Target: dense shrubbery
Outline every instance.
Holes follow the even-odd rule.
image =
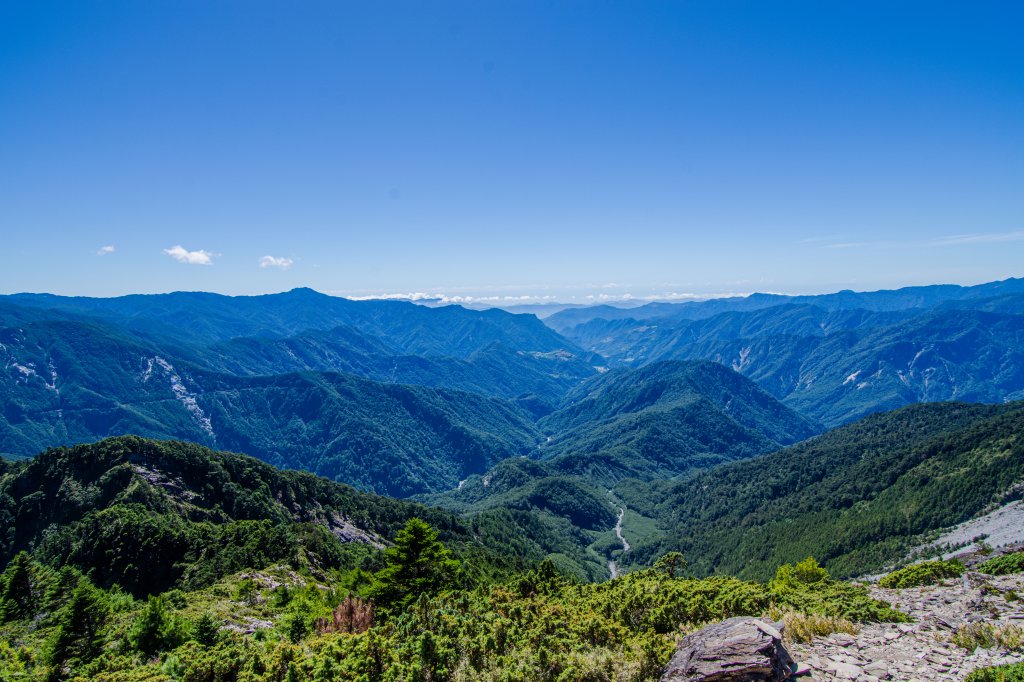
[[[1024,402],[996,406],[949,403],[916,405],[873,416],[756,460],[726,465],[688,479],[654,484],[629,482],[616,486],[615,493],[630,509],[659,520],[665,537],[635,543],[627,559],[643,566],[668,550],[681,550],[688,556],[695,574],[727,573],[753,579],[767,579],[779,565],[813,553],[838,578],[873,573],[920,542],[924,533],[964,522],[990,505],[1002,502],[1014,483],[1024,478]]]
[[[964,573],[966,567],[960,562],[955,560],[947,561],[937,560],[912,564],[892,572],[880,579],[879,586],[898,589],[930,585],[935,584],[945,579],[958,577]]]
[[[650,568],[601,584],[583,584],[565,578],[550,560],[507,581],[471,585],[431,527],[414,518],[397,534],[395,546],[382,555],[380,570],[370,576],[357,569],[331,579],[283,566],[244,571],[203,590],[178,591],[138,601],[116,588],[103,590],[71,568],[51,569],[20,553],[0,578],[0,612],[10,614],[0,630],[0,676],[128,682],[171,678],[192,681],[361,680],[365,681],[446,680],[656,680],[682,632],[732,616],[784,612],[840,620],[901,620],[902,615],[871,599],[863,588],[835,581],[811,559],[781,569],[769,585],[725,577],[698,579],[677,576],[684,564],[676,553]],[[378,613],[358,593],[383,600]]]
[[[979,571],[990,575],[1004,575],[1024,572],[1024,552],[1015,552],[1013,553],[989,559],[983,563],[978,568]]]
[[[835,580],[811,557],[795,565],[782,565],[768,586],[779,603],[804,613],[859,622],[898,622],[907,620],[906,616],[884,603],[871,598],[865,587]]]

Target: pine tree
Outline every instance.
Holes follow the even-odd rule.
[[[153,656],[162,651],[171,649],[180,644],[183,638],[181,624],[169,611],[166,600],[163,596],[151,596],[143,610],[136,619],[131,630],[128,634],[129,641],[135,649],[149,656]]]
[[[67,663],[74,660],[88,661],[97,656],[102,649],[102,632],[107,616],[108,606],[100,590],[93,586],[88,579],[82,578],[72,593],[69,602],[58,612],[56,629],[51,637],[47,650],[46,658],[50,664],[59,670]]]
[[[216,643],[219,637],[219,632],[220,624],[209,612],[205,612],[195,623],[193,631],[193,639],[200,644],[204,646],[211,646]]]
[[[14,557],[0,578],[0,623],[29,617],[34,613],[37,599],[33,585],[31,560],[28,554],[22,550]]]
[[[422,594],[435,592],[455,583],[461,565],[438,538],[438,532],[419,518],[411,518],[396,536],[394,545],[385,551],[385,567],[376,574],[374,584],[369,591],[371,597],[384,607],[395,608],[405,607]]]

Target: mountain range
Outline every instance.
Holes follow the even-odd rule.
[[[626,310],[603,307],[563,311],[545,321],[573,342],[606,358],[609,365],[633,367],[669,359],[705,359],[721,363],[748,377],[785,404],[827,426],[838,426],[869,414],[914,403],[955,400],[985,402],[1000,402],[1024,398],[1024,280],[1010,280],[972,287],[935,286],[866,293],[843,292],[820,296],[792,297],[761,295],[696,303],[657,304]]]
[[[1024,485],[1024,325],[1024,296],[1016,280],[973,288],[945,287],[799,298],[764,295],[694,304],[562,310],[543,323],[533,315],[386,301],[346,301],[303,289],[259,298],[186,293],[99,300],[16,294],[0,302],[0,566],[0,675],[45,671],[51,678],[146,674],[161,679],[238,679],[238,670],[287,670],[301,677],[447,678],[471,649],[480,670],[505,670],[511,645],[534,680],[550,669],[551,631],[572,632],[557,654],[568,679],[605,679],[564,661],[598,643],[618,661],[643,661],[642,679],[655,679],[682,624],[775,611],[814,627],[905,618],[860,587],[833,579],[869,574],[906,561],[950,526],[1008,509]]]

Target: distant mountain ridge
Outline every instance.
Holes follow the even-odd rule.
[[[214,447],[246,452],[278,466],[305,469],[368,490],[402,497],[446,490],[510,457],[561,458],[562,474],[592,473],[598,480],[669,475],[767,451],[817,430],[736,374],[712,364],[669,363],[660,368],[599,374],[598,358],[584,353],[530,316],[447,307],[431,309],[406,303],[344,301],[301,290],[281,295],[238,299],[196,293],[94,300],[25,295],[0,299],[0,401],[0,452],[28,457],[46,446],[84,442],[129,433],[158,438],[184,439]],[[223,339],[265,324],[267,334]],[[181,337],[170,333],[172,322],[183,315]],[[652,399],[648,405],[628,391],[639,391]]]
[[[655,302],[641,306],[621,308],[610,305],[564,310],[545,318],[545,323],[564,334],[573,327],[594,319],[613,320],[618,319],[651,320],[659,319],[692,320],[705,319],[726,312],[750,312],[787,304],[807,304],[831,311],[851,309],[861,309],[880,312],[927,308],[949,301],[965,301],[1024,293],[1024,278],[1010,278],[972,286],[950,285],[925,285],[867,292],[843,291],[827,294],[805,295],[793,295],[758,293],[748,295],[677,303]]]
[[[583,348],[607,357],[610,365],[638,366],[668,359],[705,359],[719,362],[755,380],[763,388],[796,410],[829,426],[850,422],[867,414],[917,402],[952,400],[999,402],[1024,398],[1024,285],[1020,279],[969,287],[916,287],[904,290],[858,294],[851,292],[812,297],[755,296],[694,304],[662,305],[648,309],[653,316],[643,317],[646,306],[619,315],[603,309],[592,311],[597,316],[570,328],[563,326],[575,318],[553,316],[547,321]],[[581,316],[585,311],[566,311]]]

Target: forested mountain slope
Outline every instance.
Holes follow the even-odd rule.
[[[413,383],[466,390],[510,398],[532,393],[553,403],[575,383],[593,374],[601,359],[588,356],[531,315],[514,315],[498,310],[473,311],[456,306],[429,308],[399,301],[353,301],[303,289],[267,296],[237,297],[185,292],[100,299],[23,294],[0,297],[0,328],[31,322],[60,320],[87,321],[162,350],[164,354],[215,371],[247,375],[283,373],[308,370],[347,372],[390,383]]]
[[[30,460],[8,464],[0,476],[0,567],[19,551],[28,550],[52,566],[71,565],[89,573],[100,585],[118,584],[136,594],[158,593],[174,585],[199,588],[230,572],[267,563],[302,560],[326,570],[374,553],[410,518],[417,516],[432,524],[479,572],[521,567],[526,559],[538,560],[546,553],[527,538],[512,539],[489,532],[486,518],[472,526],[440,510],[366,493],[304,472],[282,471],[251,457],[211,450],[191,443],[119,437],[88,445],[51,449]]]
[[[698,574],[723,573],[750,576],[766,576],[779,561],[812,554],[838,575],[855,575],[876,570],[897,559],[925,533],[964,521],[1010,498],[1024,479],[1024,402],[996,406],[950,403],[917,405],[870,417],[761,458],[729,464],[678,482],[643,483],[627,481],[614,490],[631,507],[659,520],[663,536],[634,545],[628,558],[640,565],[670,548],[684,552]]]
[[[28,295],[2,298],[0,308],[0,454],[26,457],[48,446],[84,442],[129,432],[157,438],[176,438],[245,451],[279,465],[317,471],[368,489],[404,495],[449,488],[471,473],[481,473],[500,459],[529,452],[540,439],[531,419],[550,410],[567,390],[595,372],[588,358],[533,317],[450,307],[431,309],[404,303],[348,301],[301,290],[275,296],[237,298],[199,294],[83,299]],[[264,335],[239,338],[230,335],[258,330]]]
[[[287,374],[264,377],[237,377],[209,372],[164,358],[132,338],[103,327],[67,322],[34,324],[8,331],[4,350],[11,366],[0,377],[5,408],[0,425],[0,451],[28,456],[42,444],[83,442],[128,433],[160,438],[177,438],[247,452],[280,466],[307,469],[372,490],[404,495],[452,487],[469,473],[480,473],[501,459],[530,451],[541,438],[528,416],[513,405],[497,399],[456,391],[374,382],[349,375],[326,373]]]
[[[798,411],[831,426],[847,423],[867,414],[917,402],[953,400],[995,402],[1024,398],[1024,296],[1008,294],[993,298],[966,298],[943,302],[930,307],[876,311],[868,308],[838,308],[789,302],[749,312],[726,312],[703,319],[595,319],[565,331],[571,339],[585,348],[608,357],[610,363],[636,366],[668,359],[707,359],[726,365],[754,380],[764,389]]]
[[[542,459],[557,460],[559,469],[576,473],[586,472],[597,478],[675,476],[696,468],[705,468],[721,462],[750,457],[809,437],[820,431],[820,427],[785,406],[739,374],[713,362],[674,362],[656,363],[636,369],[612,371],[582,384],[565,398],[562,408],[537,422],[550,439],[541,450]],[[608,477],[602,477],[594,468],[611,465]]]

